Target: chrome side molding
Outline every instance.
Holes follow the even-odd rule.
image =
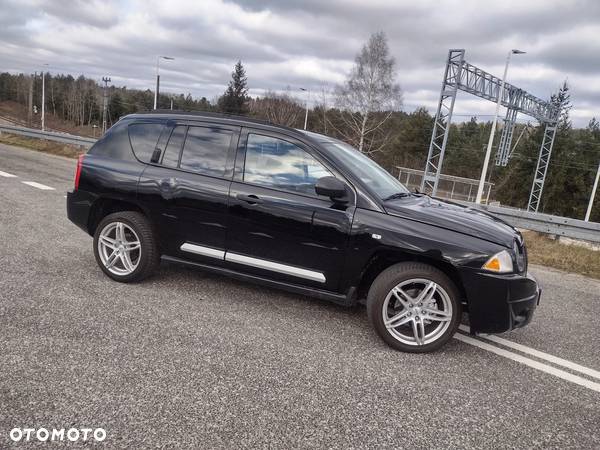
[[[326,279],[323,273],[288,265],[251,257],[228,252],[226,252],[225,260],[227,261],[269,270],[280,273],[310,280],[322,283],[325,283]]]
[[[180,250],[226,261],[245,265],[276,272],[309,280],[321,283],[325,283],[326,279],[325,275],[321,272],[311,270],[257,258],[242,255],[212,248],[186,242],[180,248]]]
[[[180,250],[205,256],[223,260],[225,259],[225,251],[212,248],[189,243],[185,242],[182,246],[181,244]]]

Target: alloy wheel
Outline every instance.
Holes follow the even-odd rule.
[[[98,252],[101,260],[106,269],[112,273],[121,276],[128,275],[135,271],[138,266],[141,259],[141,244],[137,234],[130,226],[122,222],[111,222],[104,227],[101,232],[98,239]]]
[[[404,281],[395,286],[387,295],[383,304],[382,311],[384,325],[391,336],[402,343],[413,346],[421,346],[434,342],[443,335],[450,325],[453,313],[452,303],[448,294],[445,289],[434,281],[423,278],[416,278]]]

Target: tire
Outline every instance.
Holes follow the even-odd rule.
[[[444,345],[455,333],[460,323],[462,313],[459,292],[455,285],[443,272],[427,264],[411,262],[404,262],[392,266],[380,273],[370,287],[367,298],[367,310],[369,319],[378,335],[391,347],[400,351],[414,353],[425,353],[435,351]],[[425,290],[422,300],[418,301],[419,297]]]
[[[155,272],[160,262],[160,255],[155,234],[149,221],[143,214],[133,211],[124,211],[111,214],[102,219],[95,231],[93,243],[93,248],[96,261],[104,273],[115,281],[122,282],[137,282],[143,280]],[[123,234],[118,234],[120,229]],[[112,255],[116,251],[118,255]],[[125,238],[119,240],[120,236]]]

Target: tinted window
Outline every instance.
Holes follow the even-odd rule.
[[[161,123],[139,123],[135,124],[132,124],[128,127],[131,144],[136,157],[143,162],[150,162],[153,153],[156,146],[162,130],[165,125]]]
[[[333,155],[340,159],[350,170],[366,184],[382,199],[384,199],[396,193],[409,193],[410,191],[393,176],[374,161],[356,149],[341,141],[328,138],[328,140],[321,142],[325,147],[331,151]],[[314,135],[321,139],[325,136]]]
[[[181,168],[194,171],[206,175],[220,177],[224,175],[229,147],[233,133],[230,131],[217,128],[202,127],[190,126],[186,138],[180,165]]]
[[[162,164],[166,166],[172,167],[176,167],[178,166],[180,151],[184,141],[186,132],[186,126],[176,126],[173,130],[170,137],[167,145],[164,152],[162,160]]]
[[[248,134],[244,175],[244,181],[252,183],[289,191],[315,195],[314,186],[317,180],[322,177],[332,175],[327,169],[302,148],[290,142],[280,139],[254,134]]]
[[[119,121],[105,133],[103,137],[98,140],[88,152],[91,154],[101,155],[105,157],[123,160],[136,161],[130,143],[128,133],[128,121]]]

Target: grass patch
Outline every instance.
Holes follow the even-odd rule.
[[[53,141],[10,134],[3,131],[0,135],[0,143],[16,146],[47,153],[57,155],[73,158],[77,158],[81,154],[85,153],[87,151],[78,146],[71,145]]]
[[[596,251],[583,247],[561,243],[557,240],[550,238],[546,235],[525,230],[524,235],[530,263],[546,266],[599,279],[600,279],[600,251]]]

